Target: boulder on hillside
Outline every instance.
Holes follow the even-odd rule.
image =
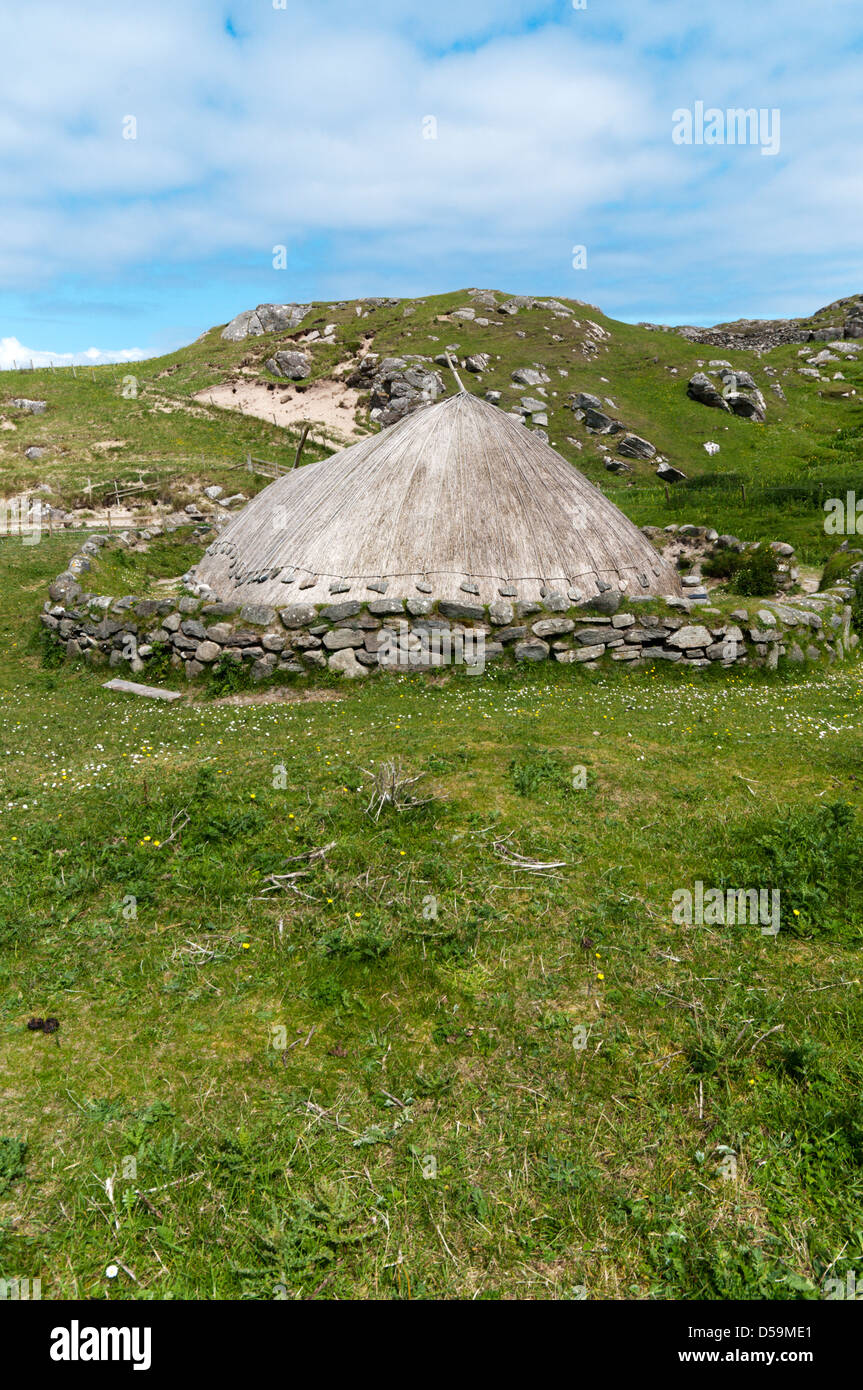
[[[697,372],[691,378],[687,387],[687,393],[690,398],[707,406],[722,409],[730,412],[731,407],[724,399],[721,392],[705,373]]]
[[[665,482],[678,482],[686,479],[686,475],[663,460],[657,465],[656,472],[656,476]]]
[[[757,390],[757,386],[750,373],[742,369],[732,368],[726,365],[719,370],[719,374],[723,381],[724,385],[736,390]]]
[[[511,380],[516,384],[528,386],[536,386],[546,384],[551,380],[543,368],[539,366],[532,368],[520,368],[513,371]]]
[[[244,311],[235,317],[223,330],[221,335],[222,339],[229,341],[240,341],[249,336],[259,336],[266,333],[277,332],[290,332],[298,326],[311,309],[312,305],[286,304],[261,304],[253,310]]]
[[[602,411],[594,408],[587,408],[584,413],[584,425],[591,432],[605,434],[622,432],[624,428],[620,423]]]
[[[766,420],[766,405],[763,397],[757,389],[753,391],[746,391],[734,390],[726,387],[723,392],[723,397],[734,414],[761,423]]]
[[[265,364],[267,370],[279,378],[291,380],[302,380],[310,375],[312,365],[311,360],[305,353],[297,351],[280,350],[267,360]]]
[[[617,445],[617,452],[625,457],[641,459],[651,459],[656,453],[656,447],[649,441],[634,434],[629,433],[624,435]]]
[[[762,422],[766,419],[766,405],[763,396],[749,373],[742,370],[723,367],[718,370],[723,383],[723,390],[719,390],[706,373],[696,372],[688,383],[687,392],[690,398],[708,406],[725,410],[742,417]]]
[[[848,312],[844,328],[844,337],[848,339],[863,338],[863,305],[854,305]]]

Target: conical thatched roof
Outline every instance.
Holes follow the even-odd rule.
[[[523,424],[470,393],[462,391],[334,455],[280,477],[251,501],[209,548],[193,576],[222,599],[275,605],[333,602],[333,595],[365,601],[381,596],[407,598],[421,594],[485,605],[502,596],[538,602],[550,592],[561,592],[576,604],[611,588],[637,595],[681,593],[678,577],[637,528],[596,487]]]

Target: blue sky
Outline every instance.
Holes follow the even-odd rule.
[[[66,3],[32,0],[0,17],[5,80],[0,95],[0,366],[41,354],[110,355],[165,352],[258,302],[433,293],[473,285],[586,299],[621,319],[692,323],[802,313],[863,288],[859,249],[863,199],[859,67],[863,22],[859,0],[730,0],[709,8],[684,0],[535,0],[363,0],[206,0]],[[704,106],[779,109],[780,152],[766,157],[757,145],[677,145],[671,140],[674,111]],[[587,268],[574,269],[572,247],[587,247]],[[287,247],[287,268],[273,269],[273,247]]]

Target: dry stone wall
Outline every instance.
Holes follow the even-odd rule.
[[[51,586],[40,620],[71,657],[133,674],[145,673],[157,658],[195,680],[226,659],[238,662],[255,681],[325,669],[352,679],[378,670],[419,670],[459,664],[480,672],[491,662],[539,663],[549,661],[595,669],[602,661],[636,667],[661,660],[694,668],[753,666],[776,667],[783,656],[793,662],[843,660],[859,642],[850,625],[850,588],[839,584],[827,592],[737,609],[728,614],[674,596],[662,603],[629,599],[622,608],[619,594],[601,595],[593,602],[605,608],[574,607],[565,594],[549,593],[541,604],[500,600],[488,606],[425,596],[311,604],[296,603],[276,609],[266,605],[215,602],[190,594],[162,598],[114,597],[87,591],[83,585],[108,538],[93,536]],[[137,534],[129,532],[112,543],[134,545]]]

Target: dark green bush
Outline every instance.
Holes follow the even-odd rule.
[[[723,549],[702,562],[702,574],[710,578],[729,579],[736,573],[740,566],[742,556],[733,550]]]
[[[778,561],[775,553],[768,545],[762,544],[752,550],[745,552],[742,557],[742,562],[732,580],[732,588],[738,593],[745,596],[763,596],[775,592],[778,578]]]
[[[251,663],[244,663],[238,658],[223,655],[210,668],[208,687],[208,693],[215,698],[251,689],[255,684],[251,672]]]
[[[725,579],[732,591],[744,596],[766,596],[776,591],[778,573],[778,562],[776,554],[768,545],[762,544],[743,552],[721,550],[702,564],[702,573],[709,577]]]

